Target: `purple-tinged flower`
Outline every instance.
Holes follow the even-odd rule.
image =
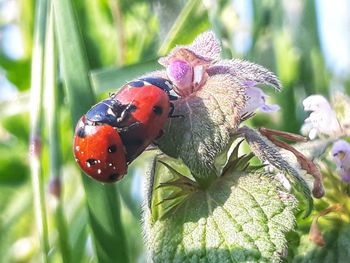
[[[276,104],[266,104],[266,98],[268,97],[260,88],[253,86],[256,84],[254,83],[247,83],[246,94],[247,98],[246,105],[242,112],[242,115],[247,114],[254,112],[257,109],[261,110],[260,111],[268,113],[277,111],[281,108]]]
[[[315,139],[319,134],[330,136],[337,136],[341,134],[342,130],[335,113],[331,107],[329,103],[323,96],[319,95],[312,95],[303,100],[304,111],[311,111],[310,115],[306,120],[305,118],[304,124],[301,129],[301,134],[308,135],[310,139]]]
[[[188,96],[192,93],[199,90],[205,83],[208,77],[207,68],[213,63],[220,58],[221,47],[213,32],[209,31],[198,36],[192,44],[187,46],[178,46],[173,49],[168,56],[159,59],[160,64],[166,67],[167,76],[172,81],[175,86],[174,90],[182,97]]]
[[[167,72],[168,76],[171,76],[171,80],[179,86],[186,87],[191,86],[192,84],[193,70],[190,64],[187,62],[183,60],[174,60],[167,68]]]
[[[346,182],[350,182],[350,144],[347,142],[343,140],[338,140],[333,144],[332,153],[334,159],[339,170],[340,175],[342,180]]]
[[[166,67],[166,71],[169,78],[175,86],[174,90],[182,97],[185,97],[198,90],[203,86],[208,77],[206,70],[210,64],[210,60],[207,60],[198,56],[194,53],[184,48],[176,48],[168,57],[159,59],[159,63]]]

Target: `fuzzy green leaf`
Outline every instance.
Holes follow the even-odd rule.
[[[167,168],[175,163],[177,172],[184,170],[188,172],[184,165],[180,166],[180,162],[168,157],[162,157],[159,163],[159,157],[155,160],[148,194],[149,198],[145,213],[145,228],[147,244],[153,262],[260,262],[280,262],[287,249],[286,233],[294,229],[297,202],[295,198],[283,190],[279,183],[268,176],[258,173],[251,174],[229,170],[226,174],[219,178],[207,189],[194,188],[185,198],[179,201],[172,200],[171,208],[166,217],[159,216],[167,205],[166,201],[157,207],[157,203],[173,189],[169,187],[158,187],[160,183],[174,179],[173,169]],[[162,163],[168,163],[167,167]]]
[[[217,174],[215,166],[215,158],[224,151],[231,141],[232,130],[238,125],[239,113],[244,100],[243,88],[238,85],[233,75],[224,74],[217,74],[209,79],[203,89],[197,92],[196,96],[191,96],[185,99],[174,101],[175,107],[175,115],[183,115],[185,118],[173,118],[168,121],[165,127],[165,132],[158,142],[162,151],[173,157],[180,157],[190,169],[195,177],[199,180],[206,180],[216,178]]]
[[[305,180],[302,176],[302,172],[300,168],[296,167],[297,161],[293,162],[280,153],[282,149],[278,148],[258,132],[245,126],[241,128],[240,127],[239,132],[244,136],[252,151],[257,157],[263,161],[267,161],[281,172],[283,173],[293,186],[292,192],[298,199],[303,205],[305,211],[304,213],[304,217],[309,215],[313,207],[313,200],[311,196],[310,188]],[[289,158],[293,155],[287,151]]]

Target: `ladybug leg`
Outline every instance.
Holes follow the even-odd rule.
[[[170,103],[170,107],[169,116],[168,114],[169,118],[183,118],[186,116],[182,115],[173,115],[175,108],[173,103],[171,101]]]
[[[134,104],[130,103],[126,105],[126,108],[124,104],[123,106],[125,107],[118,118],[117,117],[117,122],[121,122],[127,119],[129,115],[129,113],[130,113],[136,110],[136,106]]]
[[[116,122],[115,120],[114,126],[119,125],[117,124],[126,118],[126,112],[125,112],[129,105],[123,104],[118,100],[114,100],[113,98],[112,102],[113,102],[109,109],[108,108],[108,113],[116,117]],[[115,96],[113,92],[110,96],[111,98],[114,96]]]
[[[130,126],[120,127],[116,127],[114,128],[118,131],[116,132],[126,132],[130,130],[131,129],[138,127],[140,124],[140,122],[135,122],[129,125]]]
[[[168,93],[169,100],[174,101],[172,100],[177,100],[179,97],[169,94]]]

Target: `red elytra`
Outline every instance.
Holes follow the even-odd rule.
[[[102,182],[114,182],[122,179],[127,172],[127,165],[125,155],[125,150],[121,139],[118,132],[110,125],[91,125],[86,123],[84,115],[79,121],[76,128],[74,139],[74,153],[75,159],[83,171],[90,176],[95,179]]]
[[[131,82],[122,87],[120,91],[116,94],[113,99],[118,101],[123,104],[132,104],[133,106],[129,114],[118,126],[123,127],[131,126],[134,122],[139,124],[131,128],[125,132],[119,132],[126,150],[126,156],[127,162],[130,162],[138,156],[162,133],[162,129],[169,116],[170,108],[170,102],[168,94],[160,88],[145,81],[143,81],[143,85],[136,85],[133,83],[138,83],[142,81]]]

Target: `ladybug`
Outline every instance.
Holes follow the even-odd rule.
[[[125,85],[115,94],[95,105],[83,116],[77,126],[74,142],[74,150],[77,162],[84,171],[97,180],[105,182],[109,182],[120,180],[127,171],[127,166],[151,144],[157,137],[161,136],[163,127],[168,117],[180,117],[172,115],[174,108],[171,101],[178,98],[171,95],[172,85],[168,80],[161,78],[150,78],[143,78],[130,82]],[[109,148],[113,144],[118,150],[111,155]],[[96,160],[91,163],[90,159]]]
[[[121,105],[125,105],[125,111],[120,114],[116,114],[118,120],[119,119],[117,127],[121,128],[128,127],[126,132],[122,131],[120,133],[123,143],[126,148],[126,156],[127,162],[130,162],[143,152],[153,141],[161,136],[163,132],[162,128],[169,117],[180,117],[173,115],[174,107],[171,101],[178,98],[175,96],[171,95],[172,85],[170,81],[162,78],[149,78],[143,78],[130,82],[125,85],[115,94],[111,98],[117,102],[118,106],[114,106],[114,108],[121,108]]]
[[[102,101],[94,106],[86,113],[86,117],[89,122],[110,125],[117,129],[119,133],[126,150],[126,159],[129,164],[132,161],[146,149],[156,138],[161,136],[163,127],[168,117],[178,117],[173,115],[173,105],[170,101],[178,98],[171,95],[172,87],[171,81],[161,78],[148,77],[129,82],[120,89],[116,94],[112,94],[109,98]]]
[[[112,182],[120,180],[127,172],[127,165],[125,157],[125,150],[122,141],[118,132],[116,129],[109,125],[95,125],[87,121],[85,114],[79,121],[76,128],[74,139],[74,155],[76,161],[84,172],[96,180],[104,182]]]

